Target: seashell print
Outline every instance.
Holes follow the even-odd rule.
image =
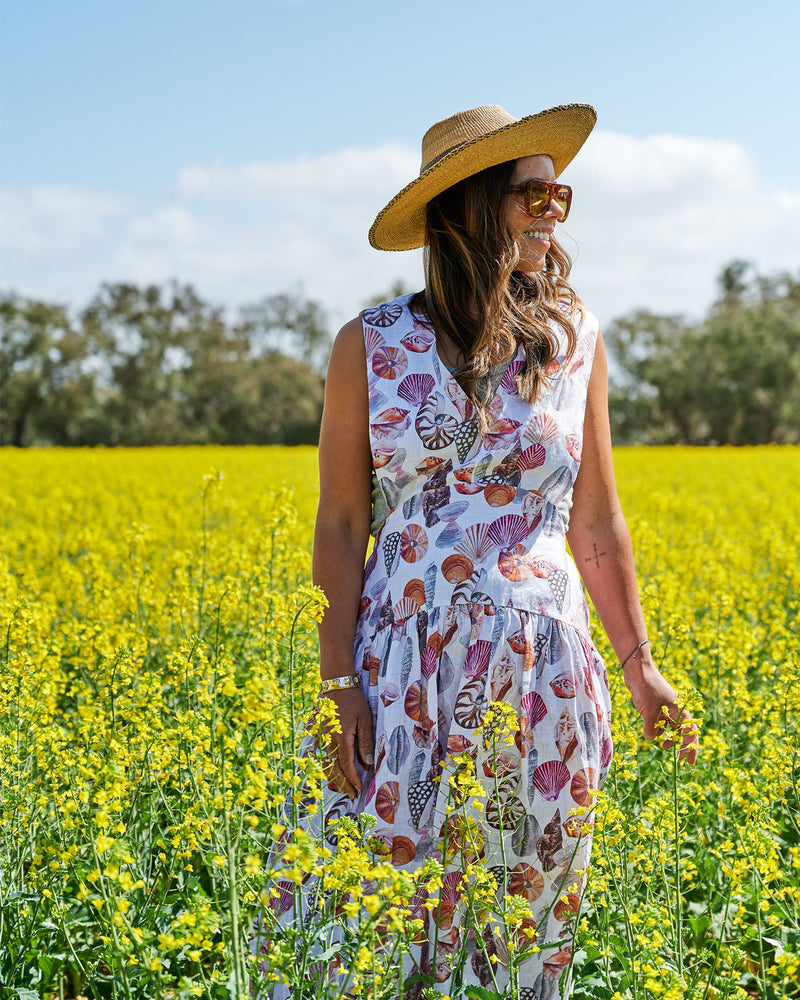
[[[409,411],[396,407],[390,407],[376,416],[375,421],[370,424],[371,432],[379,439],[387,437],[395,437],[404,432],[410,425]]]
[[[577,726],[568,708],[565,708],[554,728],[554,737],[557,748],[562,760],[566,763],[578,748]]]
[[[508,644],[513,651],[518,654],[524,654],[527,660],[533,653],[533,647],[528,639],[523,627],[508,636],[507,640]]]
[[[407,760],[410,750],[410,740],[404,725],[399,724],[392,732],[388,740],[388,746],[386,758],[387,766],[392,774],[398,775],[401,769]]]
[[[372,355],[378,348],[385,345],[385,341],[378,330],[367,326],[364,333],[365,338],[366,352],[368,357]]]
[[[501,417],[490,422],[489,428],[482,436],[485,445],[493,450],[508,447],[511,443],[516,432],[520,425],[520,422],[507,418]]]
[[[516,752],[510,749],[505,749],[498,755],[493,753],[483,762],[482,766],[483,774],[489,778],[499,777],[500,778],[513,776],[519,771],[520,763],[520,757]]]
[[[440,393],[435,393],[429,396],[419,410],[414,426],[423,445],[432,450],[438,450],[448,446],[452,443],[459,423],[455,417],[445,411],[445,399]]]
[[[447,581],[452,584],[457,584],[469,579],[474,571],[474,564],[467,556],[459,552],[457,552],[445,558],[442,564],[442,574]]]
[[[594,791],[598,788],[597,779],[597,771],[592,767],[587,767],[581,769],[576,772],[572,779],[570,787],[570,793],[574,801],[580,806],[588,806],[592,805],[594,798]]]
[[[270,899],[269,904],[270,908],[274,911],[276,916],[280,916],[285,913],[292,907],[294,883],[284,880],[279,880],[277,884],[278,895]]]
[[[403,622],[410,618],[418,612],[419,606],[412,600],[408,598],[404,598],[395,605],[392,610],[395,623]]]
[[[597,722],[595,715],[591,712],[587,712],[581,715],[580,722],[580,726],[583,732],[585,740],[585,756],[587,759],[599,762],[599,746]]]
[[[525,449],[521,454],[517,462],[518,467],[520,471],[532,471],[544,464],[546,456],[546,451],[543,445],[536,441],[533,445]]]
[[[559,437],[559,431],[556,423],[552,416],[548,413],[536,413],[526,425],[523,434],[523,438],[533,443],[537,442],[545,446]]]
[[[432,744],[432,729],[425,725],[414,725],[412,732],[412,738],[415,744],[419,747],[429,748]],[[425,721],[430,722],[430,720]]]
[[[508,394],[513,393],[517,393],[516,375],[520,372],[524,365],[524,361],[518,359],[512,361],[506,369],[499,383],[499,388]]]
[[[386,685],[381,695],[381,701],[386,708],[399,698],[401,693],[400,690],[396,684],[389,682]]]
[[[468,466],[454,471],[454,475],[456,480],[455,488],[457,492],[467,495],[473,495],[483,490],[483,483],[478,483],[473,481],[474,466]]]
[[[499,553],[497,565],[501,574],[512,581],[519,581],[532,578],[534,574],[530,564],[530,554],[523,544],[519,544],[510,549],[505,549]]]
[[[518,782],[514,779],[501,779],[490,792],[485,807],[485,814],[486,823],[494,829],[508,831],[517,826],[525,811],[524,805],[517,794]]]
[[[533,854],[542,832],[535,814],[525,813],[521,817],[511,837],[511,846],[518,856],[527,856]]]
[[[525,862],[521,862],[513,867],[508,879],[508,893],[512,895],[520,895],[532,902],[539,898],[544,890],[544,876],[533,866]]]
[[[480,677],[475,677],[463,685],[456,699],[453,716],[455,721],[462,729],[474,729],[482,724],[485,712],[488,705],[485,680]]]
[[[437,569],[435,562],[431,564],[425,572],[424,579],[425,605],[428,607],[435,607],[435,588]]]
[[[478,640],[470,644],[465,660],[463,671],[465,676],[471,679],[483,677],[487,672],[492,649],[492,643],[487,640]]]
[[[420,328],[410,333],[406,334],[400,341],[407,350],[416,353],[424,353],[429,350],[435,340],[434,334],[431,331]]]
[[[556,696],[560,698],[571,699],[575,697],[576,691],[576,683],[573,671],[565,671],[560,674],[550,682],[550,686]]]
[[[411,719],[415,721],[421,721],[428,718],[428,710],[427,691],[424,685],[420,681],[416,681],[411,684],[406,692],[404,703],[405,714]]]
[[[419,781],[422,775],[422,771],[425,766],[428,756],[424,750],[417,751],[417,753],[409,770],[409,783],[412,784]]]
[[[613,756],[613,742],[611,736],[607,735],[602,744],[600,750],[600,763],[601,769],[605,770],[610,766]]]
[[[400,536],[400,550],[402,558],[407,562],[412,563],[416,562],[423,558],[428,548],[428,538],[425,529],[420,525],[411,523],[405,527]]]
[[[424,605],[425,601],[425,595],[424,584],[421,579],[415,578],[407,582],[403,591],[403,596],[414,601],[420,607]]]
[[[378,790],[375,799],[375,809],[378,815],[387,823],[393,823],[395,818],[397,808],[400,803],[400,787],[398,781],[390,781],[382,784]]]
[[[408,801],[412,824],[417,830],[424,825],[426,810],[435,790],[435,785],[429,781],[417,781],[409,786],[408,797]]]
[[[406,376],[400,383],[397,390],[397,394],[403,399],[412,404],[419,407],[426,399],[435,385],[435,380],[432,375],[425,373],[423,374],[411,374]]]
[[[572,956],[572,950],[571,945],[567,945],[556,952],[548,952],[545,960],[543,964],[543,973],[546,979],[549,977],[555,980],[561,977],[564,970],[570,965]]]
[[[371,363],[372,371],[381,378],[392,380],[400,379],[407,369],[408,363],[407,355],[401,348],[389,346],[379,346],[372,355]]]
[[[478,438],[478,434],[479,426],[477,421],[473,418],[463,420],[456,429],[454,436],[458,456],[460,461],[466,460]]]
[[[528,536],[529,532],[528,524],[522,516],[507,514],[495,520],[489,527],[489,536],[499,549],[509,549],[521,542]]]
[[[491,701],[503,701],[511,688],[515,674],[515,668],[508,653],[507,652],[493,669],[491,676]]]
[[[564,787],[570,780],[569,770],[561,760],[551,760],[543,763],[536,768],[533,778],[533,784],[547,801],[555,801]]]
[[[566,444],[568,452],[573,459],[577,462],[580,462],[582,453],[582,439],[577,435],[566,435]]]
[[[540,494],[536,491],[528,491],[523,498],[522,509],[522,513],[529,527],[529,532],[532,533],[538,526],[541,522],[544,510],[544,501]]]
[[[551,503],[555,503],[567,495],[572,484],[573,478],[572,470],[565,466],[562,466],[544,480],[541,484],[539,489],[542,495],[546,497]]]
[[[380,447],[372,448],[372,453],[373,465],[376,470],[384,467],[389,464],[397,449],[396,443],[385,438]]]
[[[543,719],[547,716],[547,709],[546,704],[540,695],[535,692],[529,692],[522,697],[520,705],[521,711],[531,731]]]
[[[364,321],[369,325],[381,328],[385,328],[391,326],[399,319],[402,314],[403,308],[399,303],[386,303],[364,310],[362,314]]]
[[[474,561],[481,561],[497,548],[489,536],[489,526],[483,522],[466,528],[465,537],[455,545],[456,549]]]
[[[574,920],[578,915],[580,907],[580,898],[575,892],[567,893],[565,897],[559,898],[553,910],[553,915],[556,921],[564,923]],[[558,953],[548,957],[548,964],[556,964],[556,960]]]
[[[392,837],[392,865],[408,865],[417,855],[417,849],[414,845],[414,841],[409,837],[403,837],[402,835],[398,837]]]
[[[400,532],[392,532],[385,537],[382,542],[384,557],[384,562],[387,574],[390,578],[399,564],[399,556]]]
[[[562,834],[560,810],[557,809],[554,815],[545,827],[543,833],[536,846],[536,851],[545,873],[551,872],[563,859],[563,838]]]
[[[577,839],[582,836],[591,836],[591,830],[588,830],[586,834],[583,834],[583,826],[592,827],[594,824],[594,814],[590,812],[580,816],[576,815],[569,815],[562,825],[565,834],[573,839]]]
[[[488,483],[484,489],[484,497],[489,506],[496,507],[506,506],[514,500],[516,496],[516,491],[515,487],[507,483]]]
[[[438,653],[436,649],[426,646],[423,650],[421,656],[421,668],[423,676],[428,680],[436,671],[438,660]]]
[[[466,737],[459,734],[452,734],[448,737],[447,746],[448,752],[453,754],[460,753],[468,753],[474,749],[474,743]]]

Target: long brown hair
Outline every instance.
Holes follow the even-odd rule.
[[[530,275],[515,270],[520,258],[516,242],[507,224],[504,205],[515,164],[513,160],[485,170],[447,189],[428,203],[424,263],[427,288],[412,299],[412,310],[424,313],[437,335],[446,334],[468,361],[457,370],[459,380],[475,406],[481,424],[485,426],[490,368],[512,357],[521,342],[527,361],[515,378],[520,396],[532,403],[547,377],[546,370],[557,354],[559,347],[548,320],[564,329],[568,358],[574,351],[576,332],[571,318],[583,305],[567,281],[571,267],[571,257],[552,238],[543,269]]]

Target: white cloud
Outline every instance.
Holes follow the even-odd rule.
[[[71,252],[99,235],[114,217],[124,213],[131,205],[130,197],[122,193],[97,191],[69,185],[30,185],[5,184],[0,187],[0,250],[46,257],[54,253]]]
[[[387,291],[398,278],[413,288],[422,285],[420,253],[381,253],[370,248],[365,235],[376,213],[418,170],[418,153],[407,148],[389,145],[280,162],[187,167],[178,174],[166,200],[149,209],[128,196],[67,187],[5,187],[2,202],[7,248],[3,288],[83,305],[103,279],[161,283],[171,277],[193,282],[204,299],[233,307],[279,291],[299,290],[323,303],[335,325],[353,315],[371,296]],[[800,267],[796,234],[800,229],[800,191],[779,190],[759,180],[745,148],[733,143],[673,136],[638,138],[599,131],[563,176],[575,188],[574,207],[562,240],[575,259],[574,286],[603,323],[634,308],[698,315],[713,301],[718,271],[733,258],[752,260],[762,272]]]

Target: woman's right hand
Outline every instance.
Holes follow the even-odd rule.
[[[331,699],[336,705],[341,733],[327,731],[323,736],[323,746],[330,758],[325,770],[329,789],[343,792],[353,801],[361,791],[362,785],[355,763],[356,753],[363,768],[368,771],[374,765],[374,743],[371,712],[367,700],[360,689],[349,688],[327,692],[324,696]]]

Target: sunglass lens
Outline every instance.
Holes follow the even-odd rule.
[[[529,205],[529,214],[534,217],[542,216],[547,209],[550,201],[550,193],[548,187],[543,184],[534,182],[530,184],[528,189]]]
[[[561,221],[565,219],[569,211],[571,199],[571,191],[569,187],[563,186],[558,189],[555,195],[555,201],[563,213]]]

